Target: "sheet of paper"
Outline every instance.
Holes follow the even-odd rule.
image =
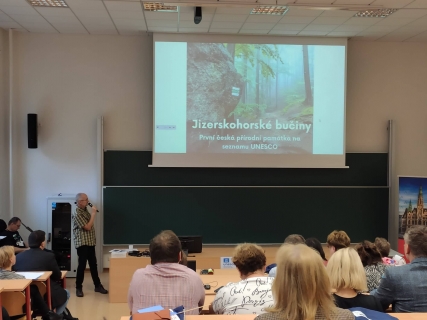
[[[5,236],[0,236],[0,240],[4,239],[5,238],[7,237]]]
[[[26,279],[28,279],[32,280],[37,279],[44,274],[42,273],[44,272],[16,272],[16,274],[19,274],[25,276]]]

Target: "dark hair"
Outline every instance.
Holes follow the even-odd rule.
[[[320,255],[324,261],[327,261],[323,248],[320,242],[317,238],[309,238],[305,240],[305,244],[310,247],[316,250]]]
[[[181,243],[179,239],[174,232],[170,230],[165,230],[167,231],[163,231],[154,237],[150,242],[149,248],[151,256],[151,264],[153,265],[160,262],[179,263],[179,254],[182,250]]]
[[[364,267],[367,266],[374,265],[383,261],[380,253],[374,243],[373,243],[369,241],[365,240],[355,246],[354,248],[358,253],[361,259],[362,263]]]
[[[8,225],[15,224],[16,224],[21,221],[21,219],[17,217],[13,217],[9,220]]]
[[[390,243],[384,238],[379,237],[375,238],[375,244],[380,253],[382,257],[388,257],[388,256],[390,252]]]
[[[305,240],[303,236],[298,234],[290,234],[292,235],[288,235],[285,240],[284,243],[289,244],[304,244],[305,242]]]
[[[6,230],[7,226],[6,222],[2,219],[0,219],[0,232]]]
[[[262,248],[256,244],[248,243],[240,244],[235,248],[232,259],[237,268],[243,275],[247,275],[256,271],[260,270],[264,268],[266,264],[266,257]]]
[[[338,249],[346,248],[350,246],[351,241],[349,237],[345,231],[341,231],[335,230],[329,234],[327,238],[327,245],[335,247],[335,250],[340,250]]]
[[[36,230],[32,232],[31,232],[28,239],[28,243],[30,248],[39,248],[41,245],[45,240],[45,232],[41,230]]]
[[[415,225],[417,226],[413,226],[407,230],[404,236],[404,240],[409,247],[413,256],[418,257],[423,257],[427,256],[427,226],[419,225]]]
[[[188,265],[188,261],[187,256],[183,250],[181,250],[181,261],[180,259],[179,264],[186,266]]]

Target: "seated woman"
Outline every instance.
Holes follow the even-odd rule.
[[[348,310],[343,310],[336,307],[331,294],[331,288],[327,274],[320,255],[304,244],[290,245],[284,244],[278,251],[276,256],[277,268],[277,274],[274,281],[272,289],[274,299],[274,303],[273,307],[268,309],[269,312],[257,316],[254,320],[354,320],[353,314]]]
[[[381,254],[380,253],[374,244],[369,241],[365,240],[355,246],[355,249],[359,255],[364,268],[366,274],[368,291],[371,291],[379,287],[380,282],[385,270],[388,266],[383,263]]]
[[[350,246],[351,241],[349,237],[345,231],[341,231],[335,230],[329,234],[327,238],[327,246],[329,250],[331,256],[337,251],[343,248],[346,248]]]
[[[265,308],[269,307],[273,305],[273,300],[271,290],[271,285],[274,278],[265,276],[266,257],[262,248],[255,244],[245,243],[236,246],[233,256],[233,262],[236,266],[240,274],[242,281],[234,283],[229,283],[218,291],[212,305],[213,311],[218,314],[260,314],[265,312]]]
[[[382,257],[383,262],[385,265],[398,266],[405,265],[406,263],[405,259],[401,256],[396,254],[391,258],[389,257],[390,251],[390,244],[387,240],[387,239],[379,237],[376,237],[374,243],[380,253]]]
[[[332,287],[335,291],[334,295],[335,301],[337,306],[344,309],[355,307],[361,307],[377,311],[384,311],[379,300],[373,296],[360,293],[367,290],[366,276],[364,271],[363,266],[357,253],[353,248],[345,248],[334,253],[330,259],[326,268],[330,281]]]
[[[309,238],[305,240],[305,244],[309,247],[310,247],[317,251],[320,255],[323,261],[323,264],[326,266],[328,262],[328,260],[326,259],[324,251],[322,246],[320,242],[317,238]]]
[[[16,273],[12,271],[12,266],[15,264],[16,260],[14,249],[12,246],[4,246],[0,248],[0,279],[4,280],[21,279],[25,279],[25,277]],[[62,320],[62,316],[50,311],[46,303],[42,297],[37,286],[35,285],[30,285],[30,293],[31,299],[32,309],[41,312],[43,320]]]

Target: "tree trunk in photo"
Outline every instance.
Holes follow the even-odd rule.
[[[231,58],[232,56],[233,63],[234,65],[235,57],[235,44],[233,43],[228,43],[227,45],[227,49],[230,54]]]
[[[304,104],[308,106],[312,106],[313,104],[313,98],[311,86],[310,77],[309,61],[308,52],[308,47],[307,45],[303,45],[303,54],[304,74],[305,87],[306,97],[304,103]]]

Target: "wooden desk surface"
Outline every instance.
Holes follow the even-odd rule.
[[[64,276],[65,278],[68,271],[64,270],[62,271],[61,272],[61,279],[64,279]]]
[[[2,287],[4,292],[19,291],[24,291],[27,286],[31,284],[32,280],[26,279],[13,279],[11,280],[0,280],[0,287]]]
[[[189,315],[184,318],[187,320],[253,320],[257,315]],[[390,315],[394,316],[400,320],[426,320],[427,313],[391,313]],[[128,316],[122,316],[120,320],[128,320],[131,318]]]

